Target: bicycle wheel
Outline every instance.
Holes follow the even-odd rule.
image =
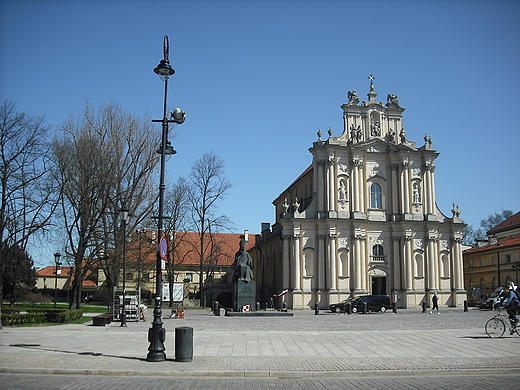
[[[485,329],[486,333],[489,337],[494,338],[502,337],[508,327],[502,319],[494,317],[495,318],[492,318],[486,322]]]

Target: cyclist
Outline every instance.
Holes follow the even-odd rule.
[[[502,307],[505,308],[509,316],[509,319],[511,323],[512,327],[515,327],[517,323],[516,313],[518,309],[520,302],[515,293],[512,289],[510,285],[506,285],[503,290],[504,294],[503,302]]]

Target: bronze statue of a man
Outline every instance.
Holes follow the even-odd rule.
[[[248,252],[245,251],[245,238],[242,234],[240,237],[240,248],[235,256],[234,266],[235,268],[233,281],[237,281],[250,282],[253,278],[253,262],[251,257]]]

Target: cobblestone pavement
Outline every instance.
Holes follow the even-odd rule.
[[[3,390],[35,389],[44,390],[57,390],[61,389],[74,390],[103,390],[107,389],[144,390],[176,389],[197,390],[204,390],[208,389],[217,390],[267,390],[271,389],[294,390],[314,389],[339,390],[349,389],[422,390],[434,389],[439,390],[468,390],[502,388],[513,389],[518,386],[519,377],[515,375],[473,376],[391,376],[355,378],[334,378],[310,379],[241,378],[218,378],[186,377],[182,378],[146,377],[69,376],[55,375],[36,375],[4,374],[0,376]]]
[[[258,317],[250,318],[215,316],[208,310],[186,310],[184,319],[163,319],[167,333],[165,345],[167,357],[165,362],[149,362],[145,360],[149,343],[146,336],[151,322],[129,322],[126,329],[116,322],[104,327],[71,324],[48,327],[13,328],[7,327],[0,331],[0,378],[3,388],[32,388],[36,382],[39,388],[59,388],[66,383],[73,389],[101,387],[103,381],[111,383],[111,388],[176,388],[199,389],[205,388],[242,389],[368,388],[385,384],[384,388],[447,388],[483,388],[497,385],[490,378],[500,376],[500,386],[503,380],[517,382],[520,378],[520,360],[518,356],[520,337],[507,334],[501,339],[491,339],[485,334],[484,323],[495,314],[488,311],[453,309],[441,309],[441,315],[422,313],[420,309],[407,309],[394,313],[354,314],[335,314],[323,311],[317,316],[311,311],[295,311],[293,317]],[[193,327],[193,362],[175,362],[174,328],[181,326]]]

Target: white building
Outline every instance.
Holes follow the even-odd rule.
[[[463,221],[459,218],[460,210],[454,205],[452,218],[448,218],[438,209],[435,199],[435,160],[439,155],[432,146],[431,138],[425,135],[422,147],[408,140],[404,129],[402,115],[404,111],[396,95],[388,95],[386,104],[379,103],[372,82],[367,101],[361,101],[355,91],[349,93],[349,101],[343,106],[343,133],[335,138],[330,128],[328,140],[323,140],[321,131],[309,151],[314,155],[312,165],[274,201],[277,220],[271,231],[264,223],[262,236],[257,237],[257,246],[254,252],[258,299],[267,302],[270,296],[284,290],[290,291],[282,297],[289,307],[298,308],[313,307],[316,302],[322,308],[351,296],[370,294],[389,294],[401,309],[418,305],[425,299],[430,304],[432,292],[437,292],[442,305],[461,306],[466,298],[463,282],[462,241]]]

